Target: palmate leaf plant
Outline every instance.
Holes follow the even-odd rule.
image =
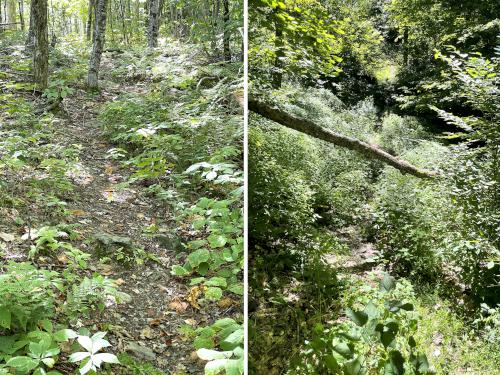
[[[407,373],[418,375],[434,374],[426,355],[418,349],[414,336],[417,331],[418,316],[414,311],[413,304],[397,296],[395,279],[389,275],[385,275],[380,284],[378,293],[374,293],[377,298],[365,304],[362,309],[347,308],[345,312],[348,320],[328,328],[320,324],[315,327],[313,338],[307,342],[301,357],[296,360],[291,374],[329,374],[360,375],[372,373],[401,375]]]
[[[216,375],[224,372],[228,375],[242,375],[244,363],[243,361],[244,353],[243,346],[244,334],[244,330],[242,325],[229,318],[225,318],[217,321],[211,326],[200,328],[195,342],[195,346],[201,346],[197,351],[198,357],[203,360],[208,361],[205,366],[205,375]],[[211,349],[217,346],[222,350]]]
[[[114,354],[108,353],[100,353],[101,350],[112,345],[108,341],[104,339],[106,332],[98,332],[91,337],[82,335],[78,336],[77,341],[85,351],[77,352],[73,353],[69,358],[69,361],[74,363],[79,361],[81,364],[79,370],[80,374],[84,375],[91,372],[97,372],[97,369],[100,368],[103,363],[118,364],[120,363],[118,359]]]

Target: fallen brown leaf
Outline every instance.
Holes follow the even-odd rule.
[[[183,301],[178,297],[174,297],[170,303],[169,304],[169,308],[176,311],[179,314],[184,313],[189,305],[189,304]]]
[[[154,331],[149,327],[147,327],[143,329],[140,334],[140,337],[144,339],[151,339],[155,336]]]
[[[226,297],[218,301],[218,306],[223,309],[229,308],[230,306],[235,305],[238,303],[234,300],[228,297]]]
[[[186,297],[186,299],[190,304],[193,308],[199,309],[201,308],[199,304],[198,303],[198,297],[202,294],[204,293],[207,288],[207,287],[203,285],[199,285],[191,288],[190,291]]]

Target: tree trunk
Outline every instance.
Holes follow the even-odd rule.
[[[160,19],[161,7],[163,1],[159,0],[149,0],[148,4],[148,8],[149,16],[147,24],[147,29],[148,47],[153,48],[158,47],[158,39]]]
[[[25,29],[24,12],[24,5],[23,0],[19,0],[18,2],[19,6],[19,15],[20,19],[21,29],[23,32]]]
[[[93,19],[95,4],[95,0],[89,0],[88,11],[87,21],[86,28],[86,35],[87,41],[93,40],[92,37],[92,27]]]
[[[17,28],[17,18],[16,20],[17,15],[16,4],[16,0],[7,0],[7,10],[6,14],[7,18],[7,23],[9,23],[9,29],[16,30]]]
[[[33,4],[32,8],[33,12],[34,44],[33,62],[34,76],[34,80],[39,90],[43,90],[47,87],[48,79],[48,29],[47,20],[48,14],[47,0],[32,0]]]
[[[230,19],[229,4],[229,0],[223,0],[223,23],[224,27],[223,34],[223,48],[224,58],[227,62],[231,60],[230,41],[230,32],[229,27]]]
[[[26,42],[25,44],[28,51],[32,51],[34,47],[34,17],[35,13],[34,8],[34,1],[31,1],[30,10],[30,15],[29,28],[27,37]]]
[[[329,129],[324,128],[313,122],[292,116],[280,109],[253,98],[249,98],[248,109],[264,117],[287,127],[335,145],[359,152],[367,158],[379,160],[397,169],[403,173],[408,173],[420,178],[431,178],[438,175],[434,172],[420,169],[403,160],[392,155],[374,145],[346,136],[338,134]]]
[[[93,47],[89,63],[89,69],[88,73],[87,84],[90,89],[94,89],[98,88],[98,80],[99,70],[103,48],[105,43],[106,21],[107,4],[108,0],[96,0],[96,8],[94,26],[94,38]]]

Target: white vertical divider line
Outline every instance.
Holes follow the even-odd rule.
[[[244,12],[244,146],[243,144],[244,152],[244,233],[244,301],[244,374],[248,374],[248,325],[249,321],[248,316],[248,247],[248,45],[248,0],[243,0]]]

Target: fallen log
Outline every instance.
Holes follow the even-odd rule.
[[[397,169],[402,173],[407,173],[420,178],[432,178],[437,176],[436,172],[421,169],[383,150],[376,145],[370,144],[360,140],[334,132],[311,121],[296,117],[276,107],[254,98],[250,98],[248,102],[248,108],[249,110],[284,126],[337,146],[346,148],[360,153],[366,157],[372,159],[377,159]]]

